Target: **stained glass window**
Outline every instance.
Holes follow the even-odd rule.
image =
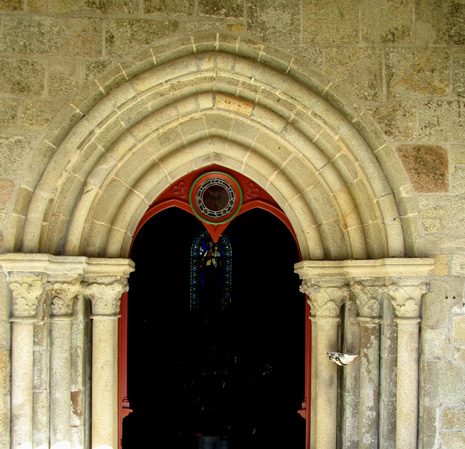
[[[203,311],[207,313],[224,310],[231,302],[232,272],[232,251],[230,243],[227,237],[223,233],[215,244],[212,239],[208,231],[204,231],[194,239],[191,249],[190,301],[190,309]]]

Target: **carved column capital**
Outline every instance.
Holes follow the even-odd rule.
[[[12,296],[12,300],[13,320],[20,319],[33,319],[36,317],[39,301],[44,291],[45,279],[41,276],[37,276],[30,274],[21,275],[19,274],[10,275],[9,282],[9,286]]]
[[[76,279],[68,282],[54,282],[50,284],[49,289],[51,297],[51,311],[52,317],[68,317],[72,315],[75,297],[81,292],[81,285],[80,280]]]
[[[317,317],[339,317],[341,306],[349,293],[348,285],[343,282],[316,282],[312,280],[303,280],[300,289],[301,292],[305,293],[308,297],[308,302],[311,308],[312,314]]]
[[[350,283],[350,289],[355,298],[360,317],[367,318],[378,319],[381,314],[381,296],[384,291],[382,286],[357,280]]]
[[[413,279],[409,281],[403,280],[402,282],[394,283],[388,286],[387,290],[391,297],[391,301],[395,309],[398,318],[412,318],[419,319],[420,313],[421,301],[423,294],[427,292],[427,283],[423,280]]]
[[[127,280],[125,281],[119,279],[109,283],[97,283],[99,282],[88,283],[85,287],[84,294],[92,300],[92,309],[93,317],[104,316],[118,316],[120,308],[120,298],[123,293],[128,290]]]

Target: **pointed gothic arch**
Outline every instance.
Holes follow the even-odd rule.
[[[409,181],[394,152],[374,122],[323,75],[289,55],[270,47],[229,34],[199,34],[165,41],[142,51],[137,57],[115,67],[93,82],[59,113],[49,127],[37,153],[42,155],[27,167],[17,197],[27,210],[26,214],[11,213],[4,241],[6,251],[84,258],[94,275],[95,260],[120,260],[128,256],[132,238],[147,208],[164,190],[187,173],[214,164],[242,173],[270,194],[287,216],[295,232],[303,260],[296,269],[304,281],[303,291],[309,296],[320,338],[313,352],[312,376],[322,387],[327,383],[337,385],[335,371],[327,369],[313,371],[325,358],[323,343],[335,344],[340,304],[348,297],[348,282],[368,276],[384,286],[390,280],[410,276],[409,280],[391,291],[398,319],[406,325],[402,332],[402,342],[415,341],[424,279],[431,270],[431,262],[420,259],[418,266],[401,258],[422,256],[420,223]],[[334,447],[334,431],[325,429],[321,419],[327,414],[336,419],[335,408],[329,405],[322,395],[312,396],[312,424],[318,449]],[[412,405],[418,398],[410,396],[397,413],[398,447],[411,447],[415,439],[417,412]],[[418,359],[403,360],[403,371],[398,380],[398,391],[402,394],[406,379],[418,366]],[[114,428],[106,427],[98,444],[116,445]],[[118,284],[111,299],[115,305],[123,287]],[[115,413],[106,409],[106,417],[115,426]],[[364,318],[376,320],[376,313],[370,310]],[[325,281],[316,286],[310,281],[316,278]],[[102,394],[95,403],[104,408]],[[114,394],[114,382],[106,393]],[[114,325],[106,337],[115,335]],[[112,308],[108,316],[117,317]]]
[[[127,66],[119,66],[99,79],[62,111],[43,142],[46,159],[40,179],[24,178],[22,199],[30,202],[26,217],[14,216],[13,231],[7,238],[8,247],[28,252],[116,257],[127,256],[133,233],[145,210],[164,189],[185,173],[212,163],[217,163],[245,174],[270,193],[288,216],[297,235],[304,259],[360,259],[419,255],[417,212],[411,202],[407,179],[394,153],[368,115],[347,106],[351,103],[323,76],[284,53],[229,35],[210,34],[175,40],[146,50]]]

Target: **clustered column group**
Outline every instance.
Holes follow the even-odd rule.
[[[427,291],[428,276],[434,268],[432,259],[385,259],[369,261],[305,261],[295,265],[296,271],[302,280],[301,291],[307,295],[311,313],[312,331],[312,352],[311,363],[312,381],[310,417],[311,423],[310,449],[337,449],[338,422],[341,418],[338,408],[338,369],[343,369],[329,360],[327,352],[342,352],[341,329],[341,308],[351,296],[356,302],[360,338],[359,349],[355,363],[359,365],[358,436],[358,448],[376,449],[380,446],[380,360],[382,313],[382,300],[389,300],[396,312],[397,334],[397,373],[396,447],[400,449],[415,449],[417,445],[418,406],[419,346],[420,308],[422,295]]]
[[[118,447],[117,383],[118,319],[121,294],[127,289],[127,279],[134,266],[129,259],[93,259],[82,257],[60,257],[47,255],[8,254],[0,256],[0,268],[5,273],[11,296],[12,350],[11,371],[11,449],[38,447],[38,442],[63,449],[72,448],[72,401],[71,397],[72,357],[72,326],[76,301],[90,301],[92,313],[92,381],[92,431],[91,440],[92,447]],[[39,381],[43,384],[48,384],[48,396],[45,406],[39,404],[34,390],[35,372],[34,342],[40,325],[42,338],[49,343],[50,370],[44,369],[44,363],[41,371],[46,378]]]

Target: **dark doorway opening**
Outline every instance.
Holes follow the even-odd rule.
[[[298,276],[293,273],[293,266],[299,259],[295,240],[285,225],[270,213],[256,208],[239,216],[224,230],[232,246],[232,300],[230,306],[212,315],[190,310],[190,249],[193,241],[205,228],[193,215],[176,208],[170,208],[151,218],[137,234],[130,257],[136,262],[136,271],[131,275],[128,305],[128,394],[132,412],[123,422],[123,449],[139,448],[149,444],[153,447],[176,447],[190,449],[196,447],[196,422],[192,388],[199,375],[205,374],[205,365],[199,366],[202,361],[221,360],[223,364],[214,366],[211,371],[226,373],[231,387],[230,448],[266,448],[271,444],[297,448],[305,446],[305,420],[298,414],[304,397],[305,355],[305,300],[299,289]]]

